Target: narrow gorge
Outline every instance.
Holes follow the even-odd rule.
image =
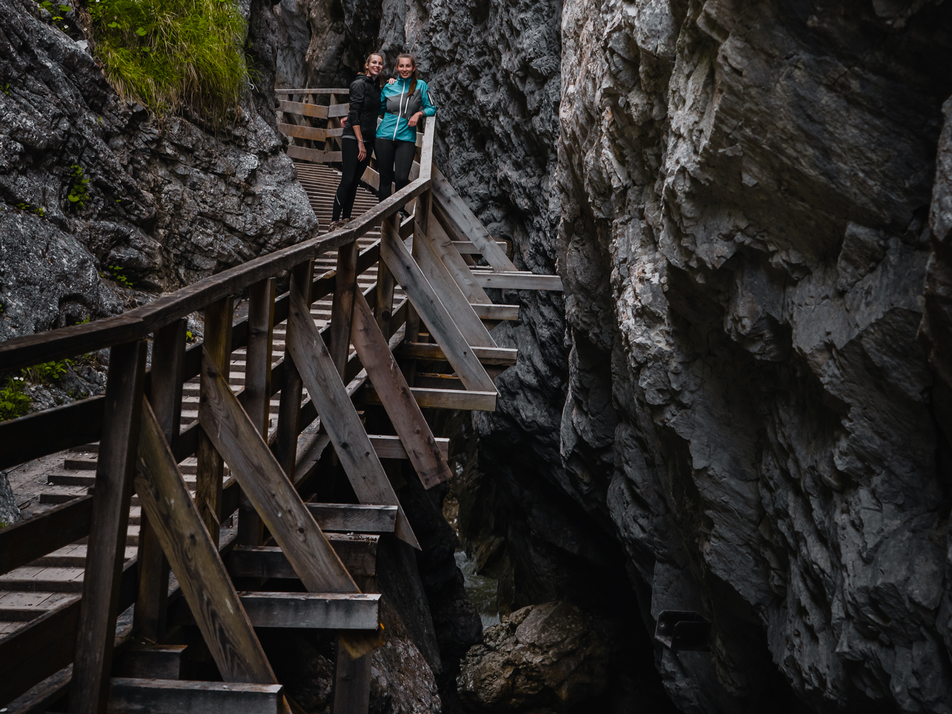
[[[494,328],[496,343],[519,350],[518,363],[497,378],[497,410],[451,419],[453,486],[425,491],[414,479],[401,494],[425,553],[385,546],[379,579],[395,638],[375,655],[370,712],[501,714],[952,714],[952,30],[952,3],[939,0],[243,0],[256,79],[241,101],[240,121],[220,131],[187,114],[160,121],[116,96],[91,55],[31,0],[3,0],[0,11],[0,181],[0,340],[111,315],[223,269],[316,235],[318,226],[274,122],[274,87],[347,87],[368,52],[414,52],[437,109],[439,167],[493,236],[508,243],[519,269],[561,275],[565,293],[505,291],[500,302],[521,306],[521,319]],[[325,679],[331,666],[313,641],[272,642],[309,712],[330,712]],[[653,637],[662,611],[696,612],[711,622],[709,652],[672,650]],[[500,623],[482,631],[452,556],[460,548],[496,583]],[[91,180],[83,205],[68,207],[77,165]],[[442,518],[452,504],[454,529]]]

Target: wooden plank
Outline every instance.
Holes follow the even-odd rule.
[[[495,411],[497,393],[468,390],[455,390],[412,387],[411,392],[418,405],[422,408],[436,408],[479,411]],[[372,387],[367,387],[364,392],[366,403],[371,404],[381,404],[381,401]]]
[[[478,247],[483,256],[494,269],[501,271],[515,271],[516,267],[481,223],[437,168],[433,166],[432,177],[432,189],[434,197],[433,207],[434,213],[447,230],[457,240],[468,240]]]
[[[469,240],[463,241],[452,241],[453,245],[461,255],[482,255],[482,254],[478,247]],[[508,252],[508,244],[504,241],[497,241],[495,242],[500,249]]]
[[[308,508],[322,529],[326,531],[335,531],[378,534],[395,532],[399,508],[395,505],[307,503]]]
[[[288,332],[288,348],[300,370],[308,391],[320,414],[325,416],[323,422],[358,499],[363,503],[399,505],[399,501],[376,455],[321,336],[311,320],[308,307],[300,293],[292,290],[290,310],[294,328]],[[419,550],[419,545],[401,508],[397,521],[396,535]]]
[[[68,689],[72,675],[72,664],[60,670],[13,701],[5,703],[4,708],[8,709],[8,714],[46,714],[56,702],[64,697]],[[6,701],[0,698],[0,702]]]
[[[135,484],[143,509],[149,516],[207,646],[224,679],[235,682],[273,683],[277,681],[233,586],[218,552],[217,543],[213,541],[179,471],[172,454],[147,401],[144,405]]]
[[[281,548],[260,546],[259,547],[235,546],[225,558],[227,569],[233,578],[239,577],[263,579],[300,579]],[[374,535],[347,533],[328,533],[328,540],[352,576],[373,576],[376,571],[376,555],[379,536]]]
[[[241,594],[242,603],[256,627],[321,629],[319,630],[361,630],[376,631],[379,624],[379,594],[309,593],[256,593]]]
[[[514,321],[519,319],[520,305],[474,304],[473,304],[472,308],[481,319],[499,321],[499,320]]]
[[[319,95],[335,94],[342,95],[349,95],[349,88],[302,88],[300,89],[275,89],[275,93],[280,95],[285,94]]]
[[[357,292],[357,243],[341,247],[338,251],[334,297],[332,303],[332,312],[330,326],[330,353],[335,366],[342,378],[345,372],[349,350],[354,302]]]
[[[440,345],[433,343],[411,343],[403,342],[397,350],[397,356],[404,356],[416,359],[435,361],[447,361]],[[473,351],[476,356],[483,364],[513,366],[517,362],[518,350],[514,348],[488,347],[474,347]]]
[[[198,465],[196,479],[195,502],[213,542],[217,544],[222,516],[221,509],[221,492],[224,474],[224,462],[221,456],[214,448],[206,432],[199,435],[198,449],[196,455]],[[227,379],[230,367],[231,329],[234,310],[234,300],[229,296],[206,307],[204,312],[205,332],[203,352],[207,353],[218,370],[222,371]],[[206,394],[208,378],[202,373],[201,380],[201,393]]]
[[[93,496],[85,496],[54,507],[41,515],[17,523],[0,530],[0,575],[7,573],[36,559],[88,535],[93,511]]]
[[[279,100],[278,105],[278,111],[281,112],[319,119],[328,119],[328,106],[300,102],[296,102],[285,100]]]
[[[342,648],[338,647],[336,666],[333,710],[334,714],[364,714],[369,711],[369,703],[372,668],[372,662],[369,656],[354,659]]]
[[[307,161],[313,163],[340,163],[342,160],[342,152],[338,151],[329,151],[313,149],[294,145],[290,145],[287,149],[286,153],[289,158],[301,161]]]
[[[495,385],[475,356],[456,324],[403,243],[392,230],[385,230],[381,243],[381,256],[404,289],[434,338],[443,348],[448,359],[468,389],[495,393]]]
[[[127,529],[144,382],[146,346],[142,340],[113,347],[111,351],[107,380],[103,430],[99,451],[96,489],[93,498],[93,518],[87,545],[87,561],[83,584],[83,603],[76,641],[75,665],[70,697],[70,711],[91,714],[105,710],[119,602],[120,579],[124,558],[124,543]]]
[[[294,474],[296,470],[295,466],[298,436],[300,432],[299,420],[302,400],[303,381],[296,363],[290,351],[289,346],[299,326],[289,319],[286,326],[285,343],[284,372],[281,387],[278,421],[273,451],[284,474]],[[306,307],[305,311],[310,322],[309,307],[311,303],[310,291],[313,284],[313,261],[307,261],[295,267],[292,272],[288,303],[290,308],[290,296],[297,294],[301,296]]]
[[[231,714],[279,714],[284,711],[283,696],[283,686],[279,684],[255,684],[236,682],[213,682],[158,679],[112,678],[109,694],[109,711],[113,714],[183,714],[209,712],[227,712]]]
[[[370,435],[370,439],[375,451],[380,459],[407,459],[408,457],[406,450],[399,436],[385,435]],[[441,453],[444,459],[448,459],[449,443],[449,438],[435,438],[435,442]]]
[[[328,134],[325,128],[297,125],[278,122],[277,126],[278,130],[289,137],[317,141],[325,141]]]
[[[452,473],[418,405],[414,400],[404,376],[390,351],[387,340],[379,330],[370,307],[362,295],[358,293],[354,306],[352,340],[359,357],[371,380],[419,478],[427,489],[452,478]]]
[[[168,679],[178,680],[182,678],[183,655],[186,649],[186,645],[145,645],[137,644],[128,648],[123,654],[117,666],[117,672],[120,677],[131,678]]]
[[[37,458],[98,440],[101,432],[105,396],[96,396],[72,404],[58,407],[0,423],[0,469],[7,469]],[[4,555],[0,551],[0,560]]]
[[[353,630],[375,632],[379,624],[379,594],[345,593],[247,592],[240,595],[242,605],[255,627],[316,629],[341,631],[339,636],[352,638],[359,633],[347,632]],[[177,624],[191,624],[190,613],[184,608],[176,607],[169,617]]]
[[[388,339],[393,333],[392,321],[393,311],[393,300],[395,283],[393,274],[385,262],[380,261],[378,265],[378,272],[376,285],[375,306],[375,318],[380,330]],[[387,217],[381,225],[381,233],[393,230],[393,219]]]
[[[209,360],[205,368],[209,377],[209,388],[199,410],[199,421],[230,466],[243,491],[254,505],[266,526],[283,550],[309,592],[346,593],[359,592],[357,587],[263,439],[257,432],[221,374],[214,375],[214,368]]]
[[[274,303],[276,295],[276,281],[272,278],[252,286],[249,297],[249,337],[246,355],[245,383],[243,405],[258,433],[267,436],[269,428],[270,406],[272,391],[272,357],[274,326]],[[259,545],[263,538],[263,522],[248,498],[243,495],[239,502],[238,542],[247,545]]]
[[[161,429],[171,448],[175,447],[180,431],[183,378],[187,325],[186,320],[179,320],[156,333],[153,345],[152,370],[149,392],[149,400]],[[164,636],[169,578],[169,565],[147,516],[143,514],[140,521],[138,554],[139,574],[139,592],[134,613],[134,627],[139,637],[150,642],[159,642]]]
[[[558,275],[546,275],[523,272],[505,272],[475,271],[474,275],[475,281],[484,288],[559,291],[563,290],[561,279]]]
[[[463,274],[472,275],[464,263],[461,271],[451,261],[443,258],[428,234],[424,234],[418,239],[414,238],[415,257],[421,269],[434,289],[438,292],[441,301],[448,310],[467,343],[471,346],[496,347],[495,342],[482,322],[471,307],[471,302],[492,302],[480,288],[478,292],[471,289],[466,278]],[[462,263],[462,259],[457,253],[456,257]]]

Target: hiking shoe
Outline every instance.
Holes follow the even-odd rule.
[[[332,221],[328,226],[328,232],[333,232],[342,228],[350,221],[346,219],[340,219],[342,220]]]

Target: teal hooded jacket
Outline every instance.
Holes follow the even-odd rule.
[[[412,96],[409,92],[413,79],[398,78],[393,84],[385,84],[381,92],[381,109],[384,118],[377,128],[376,138],[381,139],[416,142],[417,128],[408,126],[408,119],[421,110],[426,116],[435,116],[436,108],[430,103],[428,86],[424,80],[417,80],[415,89]]]

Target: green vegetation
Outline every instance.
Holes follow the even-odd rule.
[[[134,283],[122,272],[123,270],[122,266],[116,265],[110,265],[108,268],[113,279],[122,286],[130,289],[134,287]],[[107,276],[100,274],[102,278]]]
[[[72,6],[51,2],[51,0],[37,0],[38,6],[48,11],[52,17],[54,25],[64,32],[68,32],[69,26],[66,20],[66,15],[72,12]]]
[[[79,164],[73,164],[70,170],[70,185],[68,195],[68,199],[72,207],[76,209],[81,209],[89,199],[87,187],[90,182],[90,178],[84,175],[84,170]]]
[[[69,366],[73,365],[70,359],[64,359],[40,364],[22,370],[22,376],[33,383],[49,384],[57,381],[67,374]]]
[[[23,377],[13,377],[7,379],[0,387],[0,422],[25,415],[30,411],[32,400],[25,392],[26,383]]]
[[[31,213],[38,216],[42,218],[45,217],[45,208],[41,207],[34,206],[26,202],[21,202],[16,204],[16,208],[23,211]]]
[[[87,4],[92,21],[96,52],[102,61],[108,78],[124,98],[138,102],[159,116],[190,108],[207,121],[221,125],[237,107],[242,92],[249,82],[248,67],[243,47],[246,34],[246,23],[234,0],[90,0]]]

